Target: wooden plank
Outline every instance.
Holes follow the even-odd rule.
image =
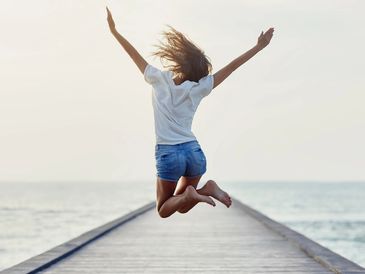
[[[121,225],[131,220],[141,214],[155,207],[155,202],[152,202],[132,212],[85,233],[67,242],[55,247],[48,251],[36,256],[29,259],[10,268],[4,270],[0,272],[0,273],[4,274],[33,273],[38,273],[39,271],[48,267],[67,257],[81,248],[116,228]]]
[[[125,222],[121,225],[110,226],[108,232],[88,242],[78,249],[47,265],[48,269],[43,267],[41,273],[173,273],[304,273],[365,273],[364,269],[339,255],[325,248],[296,232],[241,203],[233,198],[233,206],[228,209],[219,204],[214,208],[206,204],[199,204],[187,214],[181,214],[177,213],[166,219],[161,219],[155,210],[148,210],[154,208],[154,203],[147,206],[138,214],[133,216],[133,221]],[[331,254],[331,259],[324,262],[319,259],[322,254],[327,258]],[[40,271],[39,266],[37,271],[29,272],[24,271],[7,273],[35,273]],[[32,259],[27,263],[20,264],[21,267],[32,265]],[[74,242],[81,244],[85,242],[77,238]]]
[[[228,209],[219,205],[215,209],[205,204],[201,204],[187,214],[177,214],[167,219],[160,219],[155,211],[151,211],[134,219],[134,221],[115,230],[101,239],[86,247],[77,254],[46,270],[43,273],[168,273],[235,273],[244,271],[245,273],[272,272],[281,273],[286,270],[308,273],[332,273],[306,255],[288,241],[259,222],[234,205]]]
[[[365,269],[353,262],[336,253],[304,236],[304,235],[297,232],[284,225],[273,220],[256,210],[242,203],[237,204],[245,211],[271,229],[275,231],[296,245],[308,255],[329,269],[336,273],[365,273]]]

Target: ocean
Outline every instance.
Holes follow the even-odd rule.
[[[122,183],[112,182],[48,182],[0,183],[0,270],[4,269],[45,251],[83,233],[129,212],[155,199],[155,181]],[[220,183],[231,195],[268,216],[290,227],[360,265],[365,266],[365,182],[237,182]]]

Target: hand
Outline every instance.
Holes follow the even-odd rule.
[[[111,13],[108,8],[109,7],[106,7],[107,13],[108,17],[107,15],[107,19],[109,26],[109,27],[111,31],[112,32],[116,30],[114,21]]]
[[[266,47],[270,42],[273,35],[274,29],[275,28],[269,28],[265,33],[261,32],[260,36],[258,38],[257,46],[260,50]]]

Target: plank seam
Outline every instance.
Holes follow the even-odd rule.
[[[131,212],[105,224],[84,233],[75,238],[74,238],[47,251],[2,271],[0,271],[1,274],[25,273],[32,274],[46,269],[62,260],[94,241],[131,220],[155,207],[155,202],[151,202]]]
[[[282,236],[286,239],[293,243],[299,248],[306,254],[322,265],[326,268],[335,273],[341,274],[346,273],[365,273],[365,268],[363,268],[359,265],[351,261],[327,248],[312,240],[300,233],[292,229],[281,223],[275,221],[267,216],[243,203],[239,200],[232,197],[232,200],[243,210],[270,229],[274,231]]]

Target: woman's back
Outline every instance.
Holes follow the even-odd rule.
[[[198,106],[202,99],[210,93],[213,88],[213,76],[209,74],[201,79],[197,82],[187,80],[179,85],[175,84],[173,80],[173,72],[167,70],[163,71],[149,64],[144,71],[144,77],[147,83],[152,84],[152,102],[154,111],[156,144],[176,144],[196,140],[196,138],[191,129],[193,118]]]

